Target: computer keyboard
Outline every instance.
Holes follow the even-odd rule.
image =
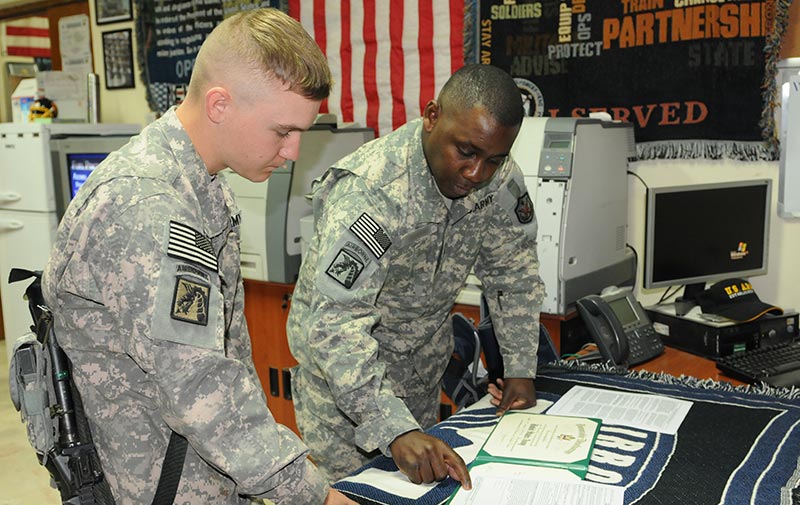
[[[717,359],[716,367],[730,377],[750,383],[764,382],[776,387],[800,386],[800,340],[777,344],[767,347],[737,353]]]

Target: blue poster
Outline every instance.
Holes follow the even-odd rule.
[[[137,19],[136,23],[139,61],[147,91],[148,102],[151,109],[160,114],[183,100],[197,53],[206,37],[224,18],[240,11],[260,7],[280,7],[282,0],[189,0],[180,2],[165,0],[137,0]]]

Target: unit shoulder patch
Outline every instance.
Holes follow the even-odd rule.
[[[517,199],[517,203],[515,209],[515,213],[518,219],[521,224],[528,224],[533,220],[534,214],[533,205],[528,192],[525,193]]]
[[[181,276],[177,276],[176,279],[170,313],[171,318],[182,321],[204,326],[208,325],[210,292],[210,286],[201,282]]]
[[[351,288],[360,274],[365,269],[365,264],[354,254],[346,248],[341,248],[330,265],[325,273],[347,289]]]

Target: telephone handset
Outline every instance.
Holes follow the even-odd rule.
[[[654,330],[651,322],[639,303],[630,291],[619,290],[599,295],[589,295],[580,299],[576,303],[579,312],[603,358],[617,365],[633,366],[658,356],[664,349],[663,343]]]

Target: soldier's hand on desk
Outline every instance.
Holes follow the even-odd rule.
[[[345,495],[338,491],[333,489],[330,489],[327,497],[323,505],[358,505],[355,501],[348,499]]]
[[[467,490],[471,489],[471,481],[465,462],[449,445],[437,438],[419,431],[412,431],[399,436],[390,445],[391,454],[398,468],[415,484],[432,482],[444,480],[448,475],[459,482]]]
[[[528,408],[536,405],[536,394],[533,379],[523,378],[507,378],[506,380],[498,379],[498,384],[489,384],[488,391],[493,397],[490,402],[497,407],[496,415],[501,415],[508,410],[516,410]]]

